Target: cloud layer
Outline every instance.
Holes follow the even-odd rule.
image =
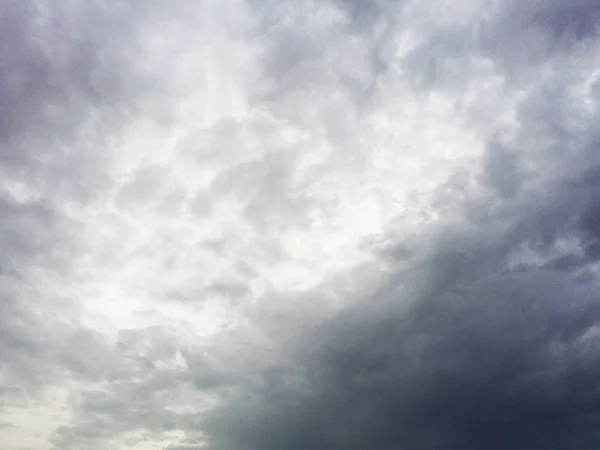
[[[352,450],[589,449],[600,444],[600,326],[600,83],[598,35],[600,7],[588,0],[532,2],[455,0],[451,2],[334,0],[234,1],[114,2],[8,0],[0,9],[0,441],[7,450],[88,448],[249,450],[310,449]]]

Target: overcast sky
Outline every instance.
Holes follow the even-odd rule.
[[[600,447],[600,4],[595,0],[112,0],[0,0],[0,447],[5,450],[586,450]]]

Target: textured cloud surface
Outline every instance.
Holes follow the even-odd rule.
[[[593,0],[545,1],[300,0],[160,1],[5,0],[0,9],[0,443],[7,450],[131,449],[136,450],[365,450],[587,449],[600,447],[600,4]]]

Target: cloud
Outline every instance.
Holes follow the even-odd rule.
[[[591,351],[597,339],[597,265],[588,248],[590,215],[596,210],[597,187],[590,179],[596,168],[597,130],[594,91],[585,91],[587,72],[560,73],[566,57],[560,52],[546,55],[544,61],[521,61],[507,73],[505,64],[517,64],[509,54],[471,45],[458,57],[493,57],[504,80],[497,94],[510,96],[517,92],[521,99],[509,105],[516,122],[509,128],[500,122],[483,124],[472,113],[483,105],[496,108],[488,113],[501,115],[502,102],[492,105],[482,98],[466,116],[487,138],[481,163],[438,190],[440,201],[447,205],[448,218],[426,228],[419,238],[400,239],[400,243],[383,244],[383,252],[390,254],[395,246],[412,250],[400,253],[401,262],[384,281],[374,283],[366,299],[313,327],[290,311],[285,326],[260,316],[256,320],[275,343],[282,339],[277,330],[305,326],[310,329],[280,350],[292,359],[291,367],[264,371],[265,384],[249,385],[210,414],[205,426],[212,439],[210,448],[337,448],[341,449],[366,448],[583,448],[596,444],[599,438],[593,425],[598,416],[598,360]],[[436,84],[459,106],[479,74],[464,73],[461,90],[452,91],[445,82],[454,74],[443,71],[436,76]],[[586,67],[593,51],[568,60],[576,66]],[[438,58],[426,45],[411,52],[423,58]],[[521,23],[520,36],[547,24]],[[498,49],[511,44],[512,36],[496,35]],[[548,75],[523,81],[520,71]],[[516,19],[511,8],[496,23]],[[409,54],[409,71],[423,70]],[[425,255],[405,265],[405,258],[415,254]],[[574,38],[585,39],[586,35],[575,33]]]
[[[456,1],[442,9],[436,2],[378,1],[191,2],[182,0],[170,3],[8,2],[0,15],[0,345],[0,438],[12,448],[259,449],[581,449],[597,446],[598,395],[599,245],[598,130],[597,7],[585,1],[532,3]]]

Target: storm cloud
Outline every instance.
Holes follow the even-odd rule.
[[[600,7],[586,0],[532,2],[459,0],[443,2],[403,0],[252,1],[103,2],[6,0],[0,7],[0,439],[6,449],[280,450],[587,449],[600,445],[600,79],[598,42]]]

